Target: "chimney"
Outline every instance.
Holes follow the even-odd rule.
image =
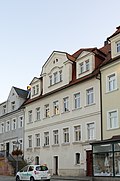
[[[106,46],[108,44],[108,40],[105,40],[104,42],[104,46]]]

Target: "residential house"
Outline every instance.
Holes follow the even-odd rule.
[[[102,64],[100,69],[101,75],[101,86],[102,118],[102,141],[100,142],[95,142],[93,145],[93,166],[94,176],[112,176],[110,177],[120,176],[120,118],[120,105],[119,101],[120,95],[120,25],[117,29],[114,34],[107,38],[106,45],[100,50],[107,52],[107,56],[105,61]]]
[[[39,164],[47,164],[52,174],[61,175],[69,175],[73,176],[82,175],[91,175],[92,170],[91,151],[91,146],[89,143],[96,140],[101,140],[101,118],[100,95],[100,90],[99,67],[101,63],[105,60],[106,54],[96,48],[86,48],[78,50],[72,56],[65,52],[54,51],[50,56],[43,66],[41,74],[39,78],[34,77],[30,84],[31,88],[31,92],[30,99],[24,104],[25,108],[25,135],[24,152],[25,158],[28,163]]]
[[[23,152],[23,143],[24,129],[23,131],[24,123],[24,109],[25,108],[21,107],[25,101],[27,97],[28,91],[16,87],[12,87],[9,94],[7,101],[4,102],[0,104],[0,147],[1,153],[5,154],[7,156],[12,153],[13,150],[16,149],[16,141],[19,141],[19,147]]]

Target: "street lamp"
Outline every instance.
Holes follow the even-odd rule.
[[[16,145],[16,150],[13,150],[12,155],[15,155],[16,157],[16,174],[18,170],[18,157],[21,153],[22,155],[22,152],[19,148],[20,143],[17,139],[17,141],[14,141],[15,147]]]

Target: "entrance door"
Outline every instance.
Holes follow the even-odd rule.
[[[58,175],[58,156],[54,156],[54,174],[57,175]]]
[[[87,169],[86,167],[87,172],[86,173],[87,176],[92,176],[92,159],[93,161],[92,157],[93,159],[92,154],[92,150],[88,150],[87,152],[86,150],[86,165]]]
[[[8,158],[9,154],[9,143],[10,142],[6,143],[6,155]]]

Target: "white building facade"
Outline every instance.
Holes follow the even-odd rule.
[[[99,74],[99,65],[104,59],[105,54],[94,48],[91,49],[81,49],[72,55],[62,52],[53,52],[46,62],[43,66],[40,78],[33,78],[31,85],[31,94],[30,99],[26,102],[25,107],[25,118],[24,155],[27,162],[37,164],[35,163],[47,164],[52,174],[61,175],[77,176],[84,175],[89,175],[88,164],[90,164],[90,160],[88,157],[90,151],[91,154],[91,147],[89,143],[93,141],[101,139],[101,125],[100,102],[100,82],[98,74]],[[87,160],[89,160],[87,164]]]

